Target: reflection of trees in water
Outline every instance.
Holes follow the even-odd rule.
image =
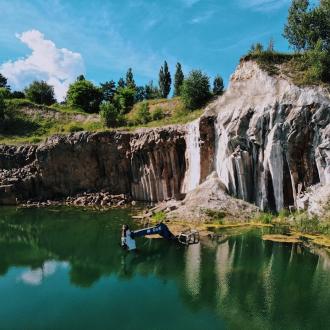
[[[285,328],[305,328],[307,322],[320,328],[330,322],[330,317],[326,306],[330,305],[330,276],[323,256],[311,253],[297,245],[281,244],[260,240],[254,232],[248,232],[243,235],[230,237],[221,244],[197,245],[186,248],[170,244],[164,240],[139,240],[140,251],[136,253],[127,253],[119,248],[120,224],[130,221],[125,212],[100,214],[88,212],[70,211],[51,212],[46,210],[35,212],[27,211],[12,215],[5,221],[6,226],[1,225],[0,236],[0,274],[4,274],[10,266],[20,266],[40,267],[50,258],[59,261],[69,261],[70,267],[69,273],[71,283],[81,287],[90,287],[103,276],[114,275],[121,280],[128,280],[137,275],[147,277],[153,276],[165,280],[175,280],[185,304],[192,310],[208,308],[219,314],[233,328],[246,324],[250,328],[270,328],[271,324]]]

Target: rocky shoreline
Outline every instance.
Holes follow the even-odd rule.
[[[78,194],[74,196],[69,196],[65,198],[52,200],[43,201],[29,200],[25,201],[21,201],[17,204],[21,207],[26,208],[44,207],[55,206],[64,206],[87,207],[94,207],[111,208],[124,206],[131,205],[135,207],[136,203],[129,195],[123,194],[114,195],[108,192],[101,192],[91,193],[83,192],[85,193]]]

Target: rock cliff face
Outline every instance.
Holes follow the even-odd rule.
[[[217,117],[215,126],[216,134],[216,143],[215,166],[220,179],[224,182],[230,194],[247,201],[255,203],[263,209],[271,209],[279,211],[284,207],[296,204],[297,195],[308,187],[319,182],[324,185],[330,184],[330,103],[329,94],[320,88],[300,88],[290,83],[288,79],[270,76],[259,68],[257,64],[252,62],[242,62],[232,77],[228,91],[212,105],[208,109],[207,114],[213,113]]]
[[[115,194],[127,193],[137,200],[156,202],[171,199],[180,199],[203,183],[212,171],[216,171],[222,186],[233,196],[255,204],[263,209],[279,210],[292,205],[297,205],[297,196],[308,187],[317,184],[330,185],[330,95],[320,88],[299,88],[283,77],[271,77],[253,62],[242,62],[233,75],[227,92],[211,104],[201,118],[189,124],[142,130],[133,133],[117,132],[95,133],[78,133],[67,136],[55,136],[39,146],[0,147],[0,203],[14,203],[16,199],[51,199],[56,197],[72,195],[79,192],[105,190]]]

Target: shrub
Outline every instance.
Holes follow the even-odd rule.
[[[165,212],[161,211],[156,213],[152,216],[152,220],[155,222],[160,223],[158,222],[162,222],[166,219],[166,215]]]
[[[70,106],[75,108],[79,108],[86,112],[90,113],[94,113],[99,112],[99,106],[103,97],[101,89],[97,87],[91,82],[87,80],[78,80],[70,85],[67,94],[67,102]]]
[[[198,108],[203,106],[209,100],[211,96],[210,89],[209,77],[205,74],[204,74],[199,70],[193,70],[184,81],[181,92],[182,100],[186,107],[190,110],[194,110]]]
[[[152,115],[152,120],[155,121],[163,119],[165,116],[165,115],[162,108],[161,107],[157,107],[153,112]]]
[[[0,94],[0,128],[2,123],[3,122],[5,109],[5,104],[4,99]]]
[[[45,81],[33,81],[25,90],[25,94],[28,99],[33,102],[39,104],[50,105],[56,102],[54,95],[54,90],[53,86],[48,85]]]
[[[11,93],[9,89],[4,87],[0,87],[0,96],[4,99],[9,99],[11,97]]]
[[[146,124],[151,121],[151,115],[149,110],[149,106],[148,102],[143,102],[139,105],[137,113],[136,118],[137,123],[142,124]]]
[[[72,133],[77,132],[83,131],[84,130],[83,127],[79,126],[79,125],[75,123],[70,125],[69,124],[68,131]]]
[[[322,49],[322,43],[323,42],[319,41],[314,49],[309,50],[302,56],[300,60],[301,68],[305,70],[305,74],[303,79],[303,83],[310,84],[316,83],[320,81],[329,82],[330,80],[330,53]]]
[[[103,122],[106,127],[116,127],[120,125],[121,120],[121,116],[119,110],[112,103],[108,102],[103,102],[100,107],[100,114]]]
[[[214,80],[213,85],[213,94],[216,95],[222,95],[222,94],[224,90],[224,85],[222,77],[219,75],[217,75]]]
[[[136,93],[134,89],[127,87],[123,87],[125,88],[119,88],[116,93],[114,97],[114,101],[115,105],[120,111],[121,114],[125,114],[129,112],[132,108],[134,104],[135,100],[135,93]]]
[[[256,217],[256,221],[262,223],[266,224],[270,224],[274,218],[274,215],[271,213],[261,213]]]
[[[25,94],[23,92],[19,91],[13,91],[11,94],[11,98],[16,99],[23,99],[25,98]]]

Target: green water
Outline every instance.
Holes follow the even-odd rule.
[[[263,242],[260,238],[261,230],[255,230],[232,236],[220,242],[208,241],[201,245],[196,245],[185,248],[160,240],[139,239],[137,244],[140,249],[139,253],[126,253],[119,248],[120,227],[124,223],[132,223],[129,212],[124,210],[110,211],[104,213],[71,209],[33,209],[17,210],[13,208],[0,208],[0,329],[330,329],[330,257],[323,251],[313,253],[296,245]]]

